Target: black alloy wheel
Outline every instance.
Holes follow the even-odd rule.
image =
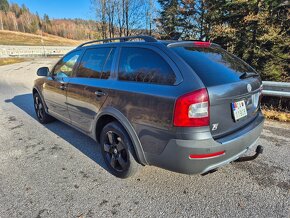
[[[34,105],[36,114],[39,120],[43,120],[44,119],[44,115],[45,111],[43,105],[43,104],[39,96],[40,95],[36,95],[34,99]]]
[[[109,163],[110,163],[111,167],[115,169],[117,171],[122,172],[128,169],[129,164],[128,157],[128,153],[125,148],[125,147],[121,138],[117,133],[112,131],[108,131],[106,134],[104,146],[104,150],[106,153],[106,158]]]
[[[127,178],[134,175],[138,171],[140,164],[136,160],[136,156],[135,151],[130,138],[128,134],[121,124],[115,121],[107,124],[102,130],[100,137],[101,148],[103,157],[105,162],[108,167],[110,172],[114,175],[120,178]]]
[[[53,121],[54,119],[53,117],[46,113],[45,108],[45,107],[41,98],[39,94],[37,93],[35,93],[33,97],[34,97],[34,107],[36,114],[37,117],[40,123],[45,124]]]

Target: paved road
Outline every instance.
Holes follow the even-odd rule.
[[[51,59],[46,60],[38,60],[0,67],[0,217],[98,217],[124,216],[133,217],[235,217],[290,217],[290,125],[267,121],[259,143],[265,146],[265,154],[258,159],[251,162],[230,164],[217,172],[206,176],[195,175],[191,176],[179,174],[156,168],[147,166],[134,178],[126,180],[117,179],[108,173],[101,158],[100,150],[93,140],[58,121],[45,126],[38,123],[33,110],[32,97],[30,93],[36,69],[40,66],[48,66],[56,60]]]

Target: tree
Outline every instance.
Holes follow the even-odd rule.
[[[7,0],[0,0],[0,30],[3,30],[4,29],[4,25],[3,18],[4,17],[6,12],[8,12],[9,8],[9,4]]]
[[[201,39],[206,38],[208,32],[206,30],[207,25],[206,20],[206,13],[208,12],[206,9],[206,0],[158,0],[161,7],[160,16],[157,20],[159,23],[159,29],[161,29],[161,33],[165,35],[164,38],[174,38],[175,36],[183,38],[188,38]]]
[[[3,21],[4,11],[3,13],[0,9],[0,30],[4,30],[4,26]]]
[[[160,16],[161,17],[157,19],[158,24],[157,24],[160,30],[162,38],[166,39],[170,39],[175,37],[175,36],[179,34],[178,28],[180,27],[180,24],[178,16],[179,16],[179,4],[178,0],[158,0],[159,3],[161,8]]]
[[[152,30],[154,22],[153,18],[155,15],[156,10],[155,6],[153,2],[153,0],[149,0],[149,2],[146,6],[145,4],[145,13],[146,19],[145,17],[146,27],[146,34],[151,35],[152,35]]]
[[[10,6],[10,11],[11,11],[15,14],[16,18],[19,18],[22,13],[22,9],[20,8],[18,4],[14,3],[13,2]]]
[[[289,64],[290,41],[289,38],[289,2],[281,0],[249,0],[251,1],[236,0],[228,1],[226,0],[222,5],[216,4],[213,0],[209,9],[208,18],[212,26],[209,35],[210,39],[220,44],[225,48],[237,55],[258,70],[264,79],[268,80],[285,81],[289,80],[290,75]]]
[[[125,15],[124,10],[125,0],[119,0],[121,1],[117,1],[116,6],[117,13],[116,16],[119,32],[119,33],[120,38],[123,34],[124,27],[125,23]]]
[[[219,44],[224,48],[243,59],[261,73],[263,79],[281,81],[290,81],[290,20],[289,11],[290,5],[289,1],[281,0],[190,0],[158,0],[161,9],[160,13],[160,17],[157,21],[159,24],[159,32],[165,38],[171,38],[175,31],[181,33],[183,38],[187,38],[213,41]]]
[[[52,25],[51,21],[48,15],[46,14],[44,14],[42,24],[42,29],[44,32],[51,33],[52,31],[51,32]]]
[[[113,38],[115,34],[115,28],[114,24],[115,18],[116,0],[111,0],[107,1],[107,11],[106,9],[107,13],[109,29],[109,34],[110,38]]]
[[[7,0],[0,0],[0,10],[6,12],[8,12],[9,8],[9,4]]]
[[[182,27],[182,37],[185,38],[200,38],[197,36],[198,32],[197,22],[198,16],[198,11],[196,8],[197,2],[194,0],[184,0],[182,1],[181,1],[179,9],[180,17],[180,24]]]
[[[92,4],[95,8],[97,17],[97,21],[101,23],[101,27],[100,30],[102,34],[102,38],[107,38],[107,34],[111,37],[115,37],[115,34],[119,34],[119,36],[128,36],[133,33],[142,32],[141,28],[142,29],[146,23],[146,8],[150,0],[106,0],[108,1],[102,0],[92,0]],[[151,17],[151,24],[153,19]]]

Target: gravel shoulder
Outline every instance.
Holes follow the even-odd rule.
[[[225,166],[215,173],[206,176],[194,175],[190,176],[171,172],[147,165],[137,176],[126,180],[117,179],[108,172],[102,159],[98,145],[91,139],[68,126],[58,121],[44,126],[37,122],[33,108],[31,90],[37,68],[43,66],[51,66],[55,59],[37,59],[29,61],[0,67],[0,217],[125,217],[214,217],[290,217],[290,124],[266,121],[264,129],[258,143],[265,146],[265,153],[253,162],[236,163]]]

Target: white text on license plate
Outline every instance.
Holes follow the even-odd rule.
[[[237,121],[241,119],[242,118],[247,116],[247,111],[246,107],[245,102],[244,100],[240,101],[234,102],[232,104],[232,109],[235,121]]]

